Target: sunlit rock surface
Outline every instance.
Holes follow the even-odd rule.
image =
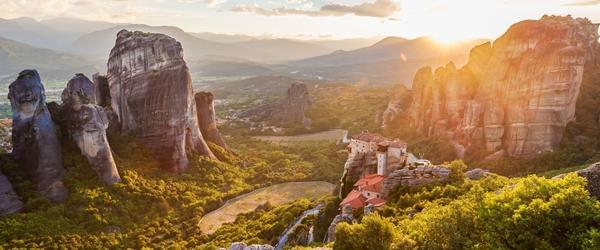
[[[195,100],[197,112],[198,117],[197,117],[200,130],[205,139],[218,145],[227,150],[229,150],[229,148],[225,141],[222,137],[217,127],[217,124],[215,116],[214,103],[214,97],[212,93],[208,92],[199,92],[195,94]]]
[[[211,157],[215,157],[207,146],[198,127],[190,74],[187,66],[183,58],[183,52],[181,44],[171,37],[161,34],[137,32],[122,30],[117,35],[116,43],[111,51],[108,63],[108,81],[110,89],[112,107],[121,122],[121,131],[125,133],[136,133],[145,146],[153,152],[156,158],[160,161],[163,168],[175,172],[182,172],[188,167],[187,152],[194,152]]]
[[[556,150],[561,140],[566,124],[575,119],[575,106],[580,89],[585,64],[596,56],[593,52],[598,45],[598,25],[581,18],[546,16],[539,20],[527,20],[515,24],[503,35],[492,44],[488,43],[475,47],[471,52],[469,63],[459,70],[451,63],[434,71],[430,68],[423,68],[416,74],[413,84],[414,98],[410,109],[411,125],[420,133],[428,136],[437,135],[448,138],[457,144],[473,151],[481,150],[485,154],[502,154],[513,157],[529,157],[543,152]]]
[[[13,116],[12,140],[13,144],[13,156],[21,167],[25,169],[41,196],[56,202],[66,200],[68,192],[63,183],[65,171],[63,164],[60,144],[57,137],[54,125],[45,103],[45,92],[38,72],[34,70],[23,70],[18,77],[9,87],[9,95]]]
[[[117,168],[112,155],[110,146],[107,139],[106,133],[109,123],[105,110],[101,107],[95,104],[96,96],[96,89],[93,83],[83,74],[78,74],[68,82],[66,87],[61,96],[63,104],[62,109],[65,113],[68,126],[69,135],[74,139],[82,153],[87,159],[91,167],[95,171],[102,182],[108,185],[121,181]]]
[[[6,215],[18,212],[23,208],[23,204],[18,197],[14,191],[11,184],[7,178],[0,171],[0,216]]]

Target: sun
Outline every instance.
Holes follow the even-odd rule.
[[[461,42],[462,41],[467,40],[463,34],[451,33],[439,33],[433,35],[432,38],[436,41],[442,44],[446,45],[450,45]]]

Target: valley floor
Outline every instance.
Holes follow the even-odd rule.
[[[203,217],[199,223],[200,230],[205,233],[210,234],[214,233],[220,226],[226,223],[234,222],[238,215],[244,213],[252,212],[258,207],[266,203],[276,206],[288,203],[302,198],[309,199],[315,199],[332,194],[335,189],[335,185],[327,182],[319,181],[310,181],[308,182],[291,182],[274,185],[256,190],[247,194],[238,196],[226,202],[222,207],[207,214]]]
[[[274,143],[302,142],[305,141],[325,141],[332,140],[330,141],[342,139],[349,131],[342,129],[333,129],[331,130],[314,133],[297,135],[289,136],[253,136],[252,138],[260,140],[267,141]]]

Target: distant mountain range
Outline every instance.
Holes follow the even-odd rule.
[[[173,37],[182,43],[185,57],[193,73],[202,76],[242,76],[279,75],[318,80],[355,82],[374,84],[410,83],[414,74],[419,67],[426,65],[439,65],[450,60],[459,65],[466,60],[470,48],[486,40],[472,40],[450,45],[443,45],[428,37],[408,39],[398,37],[331,40],[324,39],[312,40],[279,39],[265,36],[257,37],[246,35],[239,35],[208,33],[191,33],[172,26],[152,26],[140,24],[123,24],[62,18],[39,21],[31,18],[19,18],[15,19],[0,19],[0,49],[0,74],[4,77],[14,75],[24,68],[36,68],[53,78],[67,80],[60,78],[80,71],[95,70],[103,72],[118,32],[123,29],[162,33]]]
[[[48,49],[38,48],[12,40],[0,37],[0,84],[4,84],[9,83],[14,80],[17,74],[24,69],[37,69],[45,80],[63,80],[73,76],[75,73],[82,72],[89,74],[99,71],[98,63],[81,56],[65,53],[58,52]]]
[[[370,84],[403,84],[410,85],[415,72],[423,66],[439,66],[453,60],[458,66],[467,61],[469,50],[477,45],[489,41],[483,39],[469,40],[448,45],[440,43],[429,37],[421,37],[414,39],[408,39],[397,37],[388,37],[370,46],[350,51],[337,51],[329,54],[288,63],[288,70],[304,77],[315,77],[319,79],[334,80]]]

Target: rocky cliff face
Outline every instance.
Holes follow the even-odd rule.
[[[38,72],[34,70],[23,70],[18,77],[9,87],[9,95],[13,116],[12,132],[13,156],[20,166],[25,169],[41,196],[53,201],[62,201],[67,198],[68,192],[63,183],[65,171],[62,160],[61,147],[58,140],[53,122],[45,102],[45,92]]]
[[[198,128],[190,75],[188,68],[183,58],[183,51],[180,43],[168,36],[160,34],[137,32],[122,30],[117,35],[116,43],[110,54],[108,65],[108,81],[110,89],[112,107],[118,116],[121,123],[121,131],[126,133],[135,132],[148,148],[153,151],[165,169],[180,173],[188,167],[187,152],[196,152],[214,158]]]
[[[197,111],[197,117],[200,130],[205,139],[218,145],[222,147],[227,150],[229,150],[229,148],[219,132],[216,121],[214,107],[214,97],[212,93],[208,92],[199,92],[194,95]]]
[[[436,135],[446,137],[454,141],[458,154],[466,148],[472,150],[481,149],[494,156],[528,157],[547,151],[552,151],[558,147],[567,123],[575,119],[575,106],[580,89],[585,64],[598,55],[593,54],[598,44],[598,25],[592,24],[588,19],[565,17],[545,16],[539,20],[527,20],[515,24],[503,35],[492,43],[485,43],[472,49],[469,61],[463,68],[458,69],[451,63],[434,71],[430,67],[423,68],[417,72],[413,84],[413,100],[410,111],[410,125],[420,133],[429,136]]]
[[[87,159],[91,167],[95,171],[102,182],[108,185],[121,181],[106,135],[106,130],[108,127],[109,121],[105,111],[101,106],[95,105],[96,95],[96,89],[93,83],[83,74],[78,74],[68,82],[61,96],[63,104],[61,109],[66,115],[69,134],[75,141],[82,153]]]

